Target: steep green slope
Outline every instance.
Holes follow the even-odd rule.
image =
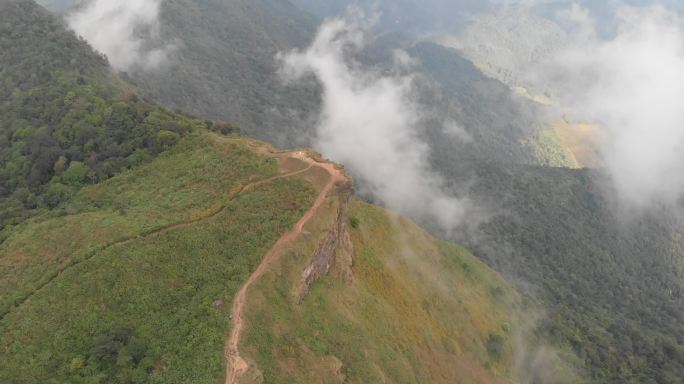
[[[194,120],[168,111],[140,100],[112,75],[104,59],[92,51],[88,45],[66,29],[61,22],[32,1],[7,0],[0,3],[0,230],[7,225],[15,224],[41,211],[54,207],[65,200],[83,184],[91,184],[107,179],[121,170],[135,166],[173,145],[180,136],[205,125],[203,121]]]
[[[96,186],[85,187],[54,215],[39,216],[17,227],[0,247],[0,276],[2,315],[0,319],[0,382],[23,383],[103,382],[114,383],[215,383],[224,373],[223,347],[229,324],[230,305],[211,305],[217,301],[228,303],[276,239],[298,219],[313,201],[314,191],[310,184],[298,178],[282,178],[258,185],[252,183],[278,175],[278,164],[274,157],[257,154],[248,141],[204,134],[185,139],[174,149],[138,169],[126,172]]]
[[[531,334],[536,310],[533,304],[519,295],[495,273],[462,248],[434,239],[407,219],[399,217],[378,207],[355,201],[349,207],[350,223],[342,221],[347,217],[342,199],[329,207],[308,229],[309,233],[294,246],[283,251],[280,257],[250,294],[251,305],[247,314],[248,327],[241,349],[251,368],[240,383],[262,382],[267,383],[499,383],[530,382],[549,383],[582,382],[567,368],[573,360],[568,356],[559,357],[548,349],[543,356],[537,354],[543,344]],[[333,252],[325,247],[332,234],[337,237],[338,247]]]
[[[462,161],[483,161],[492,162],[537,164],[538,160],[530,147],[525,144],[525,139],[542,128],[544,112],[540,106],[512,92],[504,84],[485,76],[470,62],[461,56],[457,51],[427,41],[410,47],[409,52],[420,60],[419,69],[429,77],[431,87],[435,90],[428,93],[424,104],[436,109],[443,120],[456,122],[471,138],[465,140],[457,135],[450,135],[444,132],[443,123],[429,128],[426,133],[426,138],[431,147],[437,170],[450,177],[449,170]],[[442,157],[448,157],[453,164],[445,164]]]
[[[489,14],[476,15],[466,30],[459,34],[442,38],[441,43],[459,50],[466,57],[478,66],[487,76],[500,80],[511,88],[520,87],[530,88],[533,94],[540,94],[545,89],[534,88],[536,84],[532,84],[526,71],[549,59],[558,50],[568,43],[569,39],[566,31],[558,24],[548,19],[537,15],[528,6],[518,7],[512,6]]]

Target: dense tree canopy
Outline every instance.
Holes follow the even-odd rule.
[[[670,212],[658,211],[639,217],[622,217],[600,187],[602,175],[594,171],[517,165],[487,164],[461,164],[473,172],[464,179],[475,180],[472,193],[478,206],[490,208],[491,216],[469,235],[459,236],[459,240],[468,245],[475,253],[548,308],[548,316],[543,320],[542,331],[560,345],[573,350],[584,362],[591,382],[606,383],[678,383],[684,375],[684,258],[681,220]]]
[[[175,144],[180,136],[202,126],[211,127],[213,123],[206,123],[173,113],[139,99],[111,74],[105,58],[97,54],[83,41],[67,30],[61,22],[33,2],[11,0],[0,3],[0,229],[7,225],[19,222],[44,207],[51,208],[70,196],[79,186],[109,178],[122,169],[134,166]]]

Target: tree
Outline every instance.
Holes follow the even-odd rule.
[[[66,200],[70,197],[72,192],[70,188],[64,184],[58,183],[53,183],[47,188],[46,192],[42,195],[43,202],[46,206],[50,208],[54,208],[62,202]]]
[[[62,181],[66,184],[75,186],[83,184],[91,171],[89,167],[81,162],[75,161],[70,164],[68,169],[66,170],[62,176]]]
[[[160,130],[157,135],[157,143],[158,147],[164,150],[169,148],[175,145],[180,139],[180,135],[177,133],[165,130]]]

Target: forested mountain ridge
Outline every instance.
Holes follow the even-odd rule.
[[[0,228],[19,222],[39,210],[53,208],[66,199],[83,184],[95,183],[108,178],[123,169],[135,166],[173,145],[184,134],[200,126],[206,126],[205,122],[175,114],[141,100],[113,75],[105,59],[94,52],[86,42],[78,38],[48,12],[31,1],[8,0],[0,4]]]
[[[238,124],[248,135],[284,146],[310,145],[314,136],[321,99],[320,86],[314,79],[301,83],[286,82],[279,73],[281,63],[277,59],[278,54],[306,46],[313,40],[318,25],[325,16],[340,16],[333,12],[317,12],[312,3],[277,0],[261,0],[256,2],[205,0],[198,1],[166,0],[160,4],[158,40],[176,46],[165,63],[152,70],[133,70],[122,75],[145,97],[165,106],[199,116],[229,121]],[[434,110],[435,114],[465,122],[462,127],[477,139],[467,145],[441,132],[439,128],[428,127],[439,139],[456,147],[456,152],[469,156],[475,154],[500,155],[517,162],[536,162],[532,149],[520,143],[543,126],[533,106],[494,80],[485,77],[456,51],[440,48],[412,32],[397,30],[384,31],[385,23],[375,27],[382,32],[379,39],[370,39],[366,50],[368,64],[376,66],[378,71],[387,70],[388,59],[397,48],[408,51],[419,64],[417,70],[427,80],[419,91],[425,109]],[[387,7],[399,13],[421,7],[412,0],[397,4],[385,3]],[[416,14],[417,25],[425,26],[435,14],[427,12],[423,15]],[[450,8],[446,1],[436,0],[442,6]],[[338,11],[347,9],[338,5],[333,8]],[[473,10],[480,6],[473,3]],[[392,18],[390,25],[397,25]],[[450,61],[445,65],[439,61]]]
[[[304,86],[287,86],[278,74],[277,53],[306,45],[314,34],[317,22],[315,18],[297,9],[285,0],[233,0],[229,1],[211,0],[194,1],[184,0],[167,0],[160,5],[160,34],[164,40],[174,42],[178,47],[162,68],[152,71],[134,71],[125,76],[144,96],[170,108],[176,108],[199,116],[237,123],[246,133],[257,138],[264,139],[282,146],[309,145],[306,135],[313,128],[315,112],[319,102],[318,88],[314,82]]]
[[[609,383],[677,383],[684,372],[684,344],[682,322],[684,315],[684,281],[681,218],[671,212],[661,210],[639,218],[627,218],[616,210],[615,203],[605,196],[604,177],[599,171],[480,163],[461,164],[467,171],[454,170],[450,180],[477,180],[472,187],[475,204],[491,208],[492,216],[472,231],[465,230],[453,238],[468,247],[494,269],[500,272],[519,289],[533,296],[550,311],[544,327],[551,338],[573,350],[585,363],[592,382]]]

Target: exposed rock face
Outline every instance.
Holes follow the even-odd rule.
[[[336,219],[325,238],[318,247],[309,263],[302,273],[299,292],[297,296],[297,302],[301,302],[307,295],[311,286],[318,280],[330,272],[334,268],[335,274],[346,282],[350,283],[353,279],[351,268],[352,262],[353,248],[350,236],[348,232],[348,205],[353,194],[352,182],[348,182],[337,186],[335,191],[339,200],[338,213]]]

